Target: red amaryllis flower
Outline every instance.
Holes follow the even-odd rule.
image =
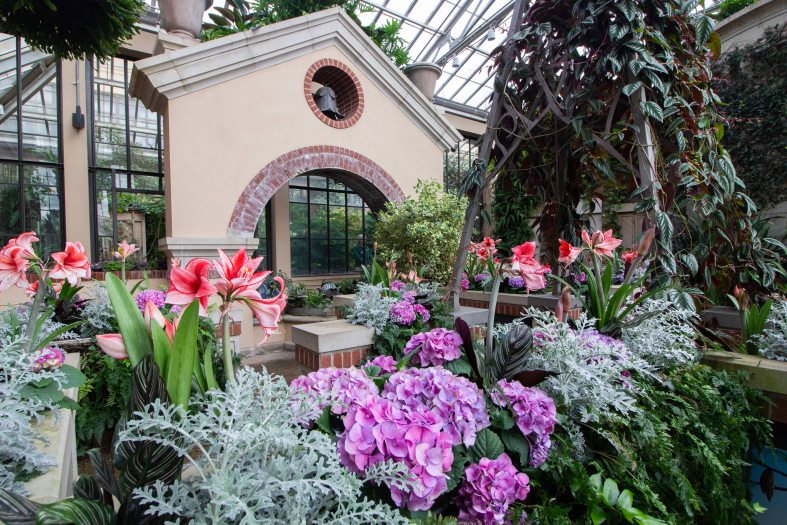
[[[104,334],[96,335],[96,342],[101,350],[108,355],[116,359],[128,359],[128,355],[121,334],[113,333],[115,334]]]
[[[549,268],[543,266],[534,258],[536,250],[536,242],[527,242],[512,248],[512,263],[511,270],[519,273],[522,277],[526,287],[529,291],[542,289],[546,287],[546,281],[544,274],[549,272]]]
[[[165,302],[169,304],[186,306],[195,300],[199,300],[200,314],[205,315],[209,297],[218,291],[208,278],[208,275],[212,264],[209,260],[202,258],[196,258],[189,261],[184,268],[173,266],[170,276],[170,285],[165,297]]]
[[[635,244],[631,250],[625,251],[622,255],[624,262],[629,265],[640,255]]]
[[[81,278],[89,278],[91,274],[90,263],[84,248],[80,241],[74,242],[66,242],[65,251],[54,253],[50,256],[55,260],[55,264],[50,274],[51,279],[61,279],[66,280],[73,286],[77,286]]]
[[[220,260],[214,263],[220,277],[217,287],[219,293],[227,304],[233,301],[242,301],[248,306],[263,328],[267,337],[276,331],[283,310],[286,304],[285,288],[283,279],[279,276],[273,277],[279,286],[280,292],[275,298],[263,299],[258,290],[261,285],[270,274],[270,271],[256,272],[263,257],[249,258],[246,249],[241,249],[231,259],[221,250],[219,250]]]
[[[513,256],[512,258],[513,260],[522,262],[528,259],[534,258],[536,249],[536,242],[526,242],[518,246],[516,246],[511,249]]]
[[[605,231],[595,231],[592,236],[583,230],[581,233],[582,240],[586,247],[597,255],[610,257],[613,256],[613,251],[622,243],[622,239],[617,239],[613,237],[612,229]]]
[[[560,247],[559,248],[559,255],[558,262],[566,265],[567,266],[573,263],[582,252],[582,248],[572,246],[571,244],[559,238]]]

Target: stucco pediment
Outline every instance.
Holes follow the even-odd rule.
[[[289,20],[254,30],[250,30],[135,62],[131,79],[130,94],[141,100],[146,107],[157,112],[164,112],[169,101],[210,87],[332,46],[337,48],[394,104],[429,137],[444,150],[452,147],[462,138],[456,130],[368,37],[339,7]]]

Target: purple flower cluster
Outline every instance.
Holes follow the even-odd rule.
[[[481,283],[491,278],[491,275],[487,272],[481,272],[483,273],[475,274],[474,279],[475,283]]]
[[[518,289],[523,288],[525,284],[524,279],[520,276],[513,276],[508,278],[508,286],[513,289]]]
[[[48,370],[54,370],[62,366],[65,361],[65,353],[61,349],[53,347],[46,347],[40,351],[34,362],[33,367],[33,371]]]
[[[414,411],[422,407],[437,414],[442,423],[442,429],[450,435],[452,446],[462,442],[467,446],[472,446],[475,442],[477,432],[485,428],[490,424],[483,392],[468,379],[453,375],[449,370],[439,367],[405,369],[391,376],[384,387],[381,396],[395,403],[399,406]]]
[[[526,387],[517,381],[510,381],[503,379],[498,382],[499,390],[493,390],[490,395],[492,402],[501,407],[511,406],[518,428],[531,444],[530,464],[534,467],[541,465],[547,458],[551,443],[550,437],[557,421],[555,403],[546,393],[535,387]]]
[[[390,283],[390,289],[396,292],[399,292],[405,289],[406,285],[403,281],[398,280],[394,280],[394,281]]]
[[[150,289],[139,292],[135,298],[135,302],[141,311],[144,311],[146,303],[150,301],[154,303],[156,307],[160,309],[164,307],[165,303],[165,292]]]
[[[529,478],[525,473],[518,472],[505,452],[496,459],[481,458],[479,464],[471,464],[466,468],[456,501],[460,509],[459,518],[460,522],[479,523],[486,525],[502,525],[510,522],[507,518],[508,509],[514,502],[524,500],[530,491]]]
[[[584,271],[569,274],[571,278],[576,284],[581,285],[585,283],[587,277]]]
[[[468,290],[470,287],[470,282],[468,278],[467,277],[463,277],[460,282],[460,286],[462,290]]]
[[[371,360],[363,365],[364,368],[374,366],[380,368],[381,375],[382,374],[392,373],[396,371],[397,362],[393,357],[385,355],[380,355]]]
[[[389,459],[403,462],[408,468],[413,479],[416,483],[414,487],[403,490],[394,486],[390,487],[392,499],[399,506],[405,506],[411,510],[425,510],[430,508],[436,499],[447,487],[447,475],[453,462],[452,443],[451,436],[442,430],[443,422],[437,414],[423,406],[413,409],[409,407],[400,407],[392,401],[376,396],[369,396],[364,402],[354,405],[343,419],[345,430],[339,437],[338,444],[340,459],[352,472],[361,473],[370,465]]]
[[[409,354],[420,349],[412,360],[421,366],[442,365],[447,362],[457,359],[461,356],[462,339],[457,332],[443,328],[436,328],[428,332],[422,332],[411,337],[404,349],[404,354]]]
[[[414,292],[408,292],[404,294],[403,299],[390,306],[389,313],[392,320],[398,324],[404,326],[408,326],[413,324],[419,315],[424,323],[428,322],[430,318],[430,312],[423,305],[415,303],[415,296]]]
[[[327,405],[332,403],[331,412],[339,415],[347,413],[353,403],[364,403],[368,397],[376,396],[379,391],[376,385],[367,375],[364,371],[354,368],[343,368],[339,369],[332,367],[321,369],[295,379],[290,383],[290,391],[294,393],[298,391],[306,392],[321,400],[314,410],[321,410]]]

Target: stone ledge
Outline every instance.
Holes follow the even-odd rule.
[[[771,393],[782,395],[787,395],[787,363],[752,355],[720,351],[708,351],[703,354],[703,361],[714,369],[733,371],[742,370],[747,372],[751,375],[749,383],[752,387]]]
[[[354,325],[345,320],[338,320],[292,326],[292,339],[295,344],[319,354],[328,353],[353,348],[368,347],[372,345],[374,340],[374,330],[361,325]]]
[[[454,319],[460,318],[466,322],[470,326],[485,324],[488,320],[488,308],[476,307],[469,305],[461,305],[458,309],[452,310],[450,313]]]

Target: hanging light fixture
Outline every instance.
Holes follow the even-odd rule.
[[[494,27],[490,27],[486,35],[486,39],[487,41],[491,41],[495,40],[496,36],[495,32]]]
[[[459,68],[460,64],[459,58],[456,54],[453,58],[452,63],[452,67],[455,68]]]

